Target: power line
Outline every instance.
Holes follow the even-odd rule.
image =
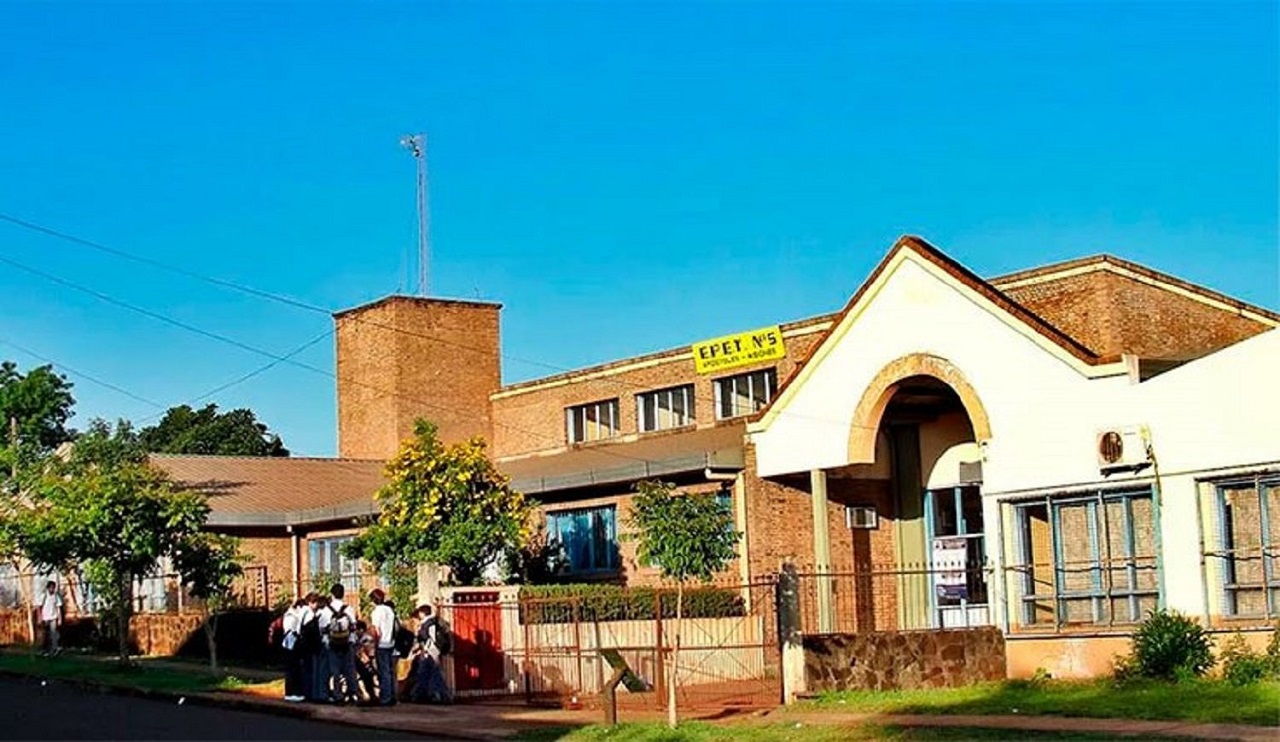
[[[284,363],[316,373],[337,381],[336,373],[292,358],[259,348],[222,334],[206,330],[148,309],[138,306],[14,260],[0,255],[0,262],[68,288],[81,292],[113,305],[202,336]],[[347,383],[367,388],[383,394],[411,401],[426,407],[448,412],[459,413],[464,411],[449,406],[418,398],[355,379],[348,379]],[[527,434],[550,440],[552,436],[533,430],[493,420],[493,424],[513,431]],[[648,459],[601,448],[596,450],[606,455],[644,463],[656,463]],[[560,441],[558,434],[553,440]]]
[[[195,280],[332,318],[333,311],[327,308],[283,295],[200,273],[148,257],[138,255],[5,213],[0,211],[0,220],[20,227]],[[367,326],[431,341],[472,353],[489,355],[492,351],[362,317],[347,315],[344,319]],[[138,309],[89,289],[80,289],[119,306],[146,314],[170,324],[174,324],[212,338],[226,341],[226,339],[163,317],[147,310]],[[499,349],[499,358],[543,368],[556,373],[572,373],[579,370],[504,353]],[[612,377],[593,380],[599,383],[641,391],[654,391],[652,386]],[[845,425],[850,423],[846,420],[836,420],[809,415],[793,411],[782,411],[782,415],[793,418]],[[66,285],[65,281],[32,268],[22,267],[21,269]],[[694,399],[715,407],[716,402],[714,396],[695,395]],[[235,341],[230,341],[239,347],[261,353]],[[0,256],[0,262],[15,264],[11,260]],[[868,430],[872,426],[857,426]]]
[[[288,359],[293,357],[312,347],[317,343],[333,335],[333,330],[329,330],[286,354],[280,359],[273,359],[268,363],[236,378],[220,385],[200,395],[181,403],[190,406],[194,405],[224,391],[247,381],[273,368]],[[166,413],[162,412],[142,418],[136,422],[140,425],[161,417]]]
[[[130,391],[122,387],[106,381],[57,361],[51,358],[9,340],[0,339],[0,345],[6,345],[43,362],[49,364],[84,380],[111,390],[137,401],[154,407],[163,409],[165,405]]]

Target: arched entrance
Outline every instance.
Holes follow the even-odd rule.
[[[948,628],[990,624],[984,533],[986,525],[981,501],[983,444],[991,435],[988,417],[970,383],[947,361],[930,355],[908,356],[887,366],[866,390],[858,407],[850,437],[850,466],[827,471],[832,499],[846,504],[870,492],[877,518],[874,528],[857,529],[866,519],[850,518],[853,569],[864,577],[856,580],[854,602],[859,630]]]

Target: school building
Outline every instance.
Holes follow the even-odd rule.
[[[751,582],[791,564],[807,576],[806,619],[818,633],[995,625],[1006,635],[1010,675],[1027,675],[1042,666],[1060,677],[1103,673],[1145,611],[1167,605],[1219,627],[1263,628],[1280,616],[1280,315],[1114,256],[1096,256],[984,280],[921,239],[903,236],[837,312],[515,384],[501,383],[500,304],[395,295],[336,314],[338,445],[337,459],[158,456],[155,461],[177,479],[211,494],[213,528],[239,535],[275,590],[291,591],[319,571],[357,580],[362,570],[337,551],[359,517],[372,514],[382,466],[420,416],[433,420],[447,442],[480,434],[515,487],[542,502],[545,536],[559,546],[563,580],[648,584],[658,579],[622,536],[635,483],[656,478],[723,498],[744,536],[725,581]]]

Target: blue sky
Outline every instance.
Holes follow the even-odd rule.
[[[568,368],[837,309],[900,233],[921,234],[984,276],[1106,250],[1274,309],[1280,307],[1278,192],[1280,83],[1275,3],[586,3],[92,4],[0,3],[0,210],[140,254],[335,309],[376,298],[400,286],[404,251],[414,241],[413,160],[396,143],[404,132],[426,130],[431,138],[433,294],[504,302],[504,349],[508,356]],[[263,365],[265,360],[0,265],[0,340],[18,344],[163,405],[182,403]],[[275,352],[286,353],[329,329],[327,318],[219,289],[0,224],[0,253],[126,301]],[[326,376],[281,365],[214,397],[223,407],[252,406],[298,453],[331,454],[335,446],[334,389]],[[95,416],[147,418],[155,407],[77,378],[78,422]],[[510,382],[550,372],[508,357],[503,373]],[[298,358],[332,369],[333,342],[323,340]],[[37,362],[9,346],[0,346],[0,358]]]

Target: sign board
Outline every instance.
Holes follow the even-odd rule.
[[[932,540],[932,562],[934,587],[938,599],[968,600],[967,573],[966,569],[968,540],[963,538],[951,538],[939,537]]]
[[[613,670],[622,670],[623,674],[621,682],[628,691],[635,693],[650,691],[649,685],[635,674],[621,655],[616,649],[602,649],[599,654]]]
[[[696,371],[700,374],[708,374],[765,361],[783,358],[786,354],[781,328],[774,326],[722,337],[694,344],[692,348]]]

